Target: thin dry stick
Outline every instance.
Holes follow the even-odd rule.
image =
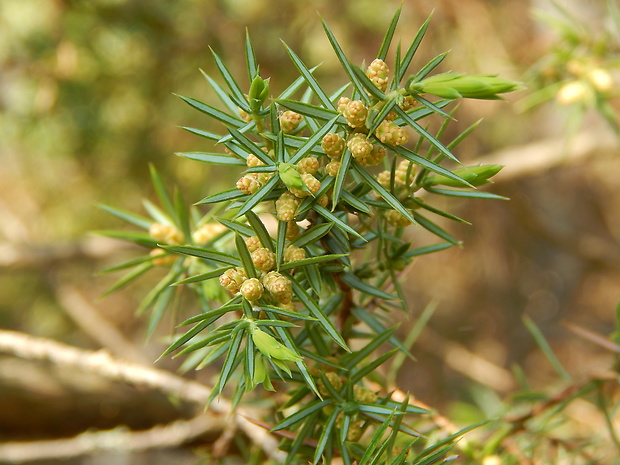
[[[88,351],[66,345],[47,339],[30,336],[19,332],[0,330],[0,353],[7,353],[24,359],[46,361],[63,366],[68,366],[95,373],[108,379],[155,390],[180,399],[202,405],[206,403],[212,392],[211,388],[195,381],[188,380],[166,371],[116,359],[104,351]],[[221,397],[210,404],[210,410],[230,417],[248,437],[263,449],[268,456],[278,461],[283,461],[284,453],[278,450],[278,441],[266,431],[247,420],[244,416],[253,416],[240,407],[233,412],[229,401]]]
[[[0,461],[16,464],[38,460],[65,459],[94,454],[101,451],[110,450],[117,452],[134,452],[157,448],[175,447],[191,441],[211,432],[221,431],[225,429],[227,422],[221,415],[211,414],[203,414],[186,421],[176,421],[167,425],[154,427],[146,431],[133,432],[120,428],[106,431],[90,432],[85,432],[73,438],[54,440],[0,443]]]

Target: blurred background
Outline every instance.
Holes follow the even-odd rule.
[[[0,327],[60,341],[86,349],[119,349],[130,360],[150,364],[164,350],[173,320],[158,335],[145,343],[144,320],[134,314],[137,304],[156,280],[149,276],[116,295],[100,298],[115,277],[97,275],[97,271],[136,254],[135,249],[91,234],[95,230],[127,227],[96,206],[101,203],[143,214],[142,199],[155,197],[148,175],[149,162],[158,168],[170,185],[179,185],[189,204],[233,183],[239,175],[177,157],[174,152],[212,150],[211,144],[177,128],[184,125],[210,130],[210,122],[174,96],[173,92],[216,105],[217,99],[198,69],[217,75],[209,46],[223,58],[233,73],[244,77],[243,43],[246,26],[253,40],[262,76],[271,78],[273,93],[281,91],[297,76],[279,39],[283,40],[310,65],[322,63],[316,75],[329,91],[339,88],[345,78],[324,34],[317,11],[328,23],[353,62],[372,61],[392,15],[402,2],[361,0],[288,2],[280,0],[149,0],[1,0],[0,13]],[[487,406],[517,387],[510,371],[519,365],[538,389],[558,381],[521,320],[526,314],[541,328],[564,365],[578,378],[610,365],[608,352],[576,337],[560,323],[565,320],[606,336],[613,332],[616,306],[620,299],[620,156],[615,135],[597,111],[584,111],[577,125],[568,108],[552,100],[522,112],[520,101],[541,87],[563,79],[556,68],[565,64],[557,32],[532,12],[559,13],[552,1],[444,0],[437,2],[405,1],[397,35],[407,44],[431,11],[434,18],[413,66],[421,66],[440,52],[451,50],[441,71],[492,73],[525,82],[529,89],[508,97],[508,102],[463,102],[447,140],[482,117],[485,121],[455,152],[466,164],[499,160],[508,166],[488,189],[511,201],[450,201],[445,207],[474,225],[445,224],[465,245],[419,259],[406,278],[412,311],[401,327],[402,336],[431,302],[437,308],[413,350],[417,359],[400,378],[402,387],[441,411],[463,413],[462,405],[479,402]],[[138,430],[192,415],[193,411],[160,395],[144,392],[0,355],[0,441],[50,439],[72,436],[90,428],[107,429],[122,425]],[[602,32],[611,19],[604,0],[557,1],[572,12],[585,36]],[[618,43],[601,36],[578,51],[596,64],[613,52],[618,65]],[[177,463],[194,463],[192,453],[178,451]],[[153,457],[139,456],[126,463],[157,463]],[[413,228],[411,238],[423,244],[425,236]],[[162,360],[157,366],[175,368],[173,361]],[[208,374],[190,374],[210,384]],[[112,336],[101,335],[103,325],[110,328]],[[619,76],[609,69],[617,90]]]

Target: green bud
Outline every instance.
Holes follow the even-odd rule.
[[[516,91],[521,89],[522,85],[518,82],[500,78],[495,75],[465,75],[458,73],[442,73],[430,77],[418,82],[413,82],[413,78],[409,80],[406,86],[407,91],[411,94],[415,94],[428,93],[439,97],[451,99],[462,98],[487,99],[501,99],[500,94]]]
[[[271,382],[269,375],[269,368],[267,359],[260,355],[255,356],[254,375],[252,381],[252,388],[261,383],[266,390],[275,391]]]
[[[295,166],[289,163],[280,163],[278,166],[278,172],[283,183],[289,188],[297,189],[306,192],[311,193],[302,178],[301,174],[297,170]]]
[[[251,329],[252,340],[261,353],[273,361],[282,361],[299,362],[303,360],[301,356],[298,355],[288,348],[280,343],[275,338],[263,331],[257,326],[253,325]]]
[[[489,179],[500,171],[503,167],[503,165],[478,165],[454,170],[453,173],[469,183],[470,184],[476,187],[490,183]],[[441,185],[455,187],[463,187],[465,184],[444,176],[436,174],[429,174],[424,180],[424,186],[427,187],[437,185]]]
[[[258,75],[253,79],[251,84],[248,96],[249,100],[250,108],[253,113],[258,113],[266,100],[268,96],[269,92],[269,78],[264,80]]]

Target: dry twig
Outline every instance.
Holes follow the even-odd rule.
[[[177,398],[200,405],[205,405],[213,390],[197,381],[188,380],[166,371],[116,359],[105,351],[89,351],[73,347],[47,339],[35,337],[17,332],[0,330],[0,353],[7,353],[24,359],[45,361],[64,366],[72,367],[97,374],[111,380],[158,391]],[[247,420],[244,416],[254,416],[242,408],[233,411],[230,402],[222,397],[210,404],[211,411],[230,417],[247,436],[264,450],[266,454],[276,460],[283,460],[283,453],[278,450],[278,441],[266,431]],[[151,447],[157,447],[157,443],[153,443]]]

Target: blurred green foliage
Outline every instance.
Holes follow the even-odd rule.
[[[215,96],[205,94],[206,87],[198,67],[213,67],[208,46],[212,47],[234,67],[242,67],[241,45],[246,25],[260,44],[259,53],[265,75],[272,75],[286,57],[278,37],[287,37],[291,46],[303,45],[302,50],[317,62],[321,60],[328,45],[320,31],[320,21],[307,22],[308,14],[327,5],[324,1],[303,2],[223,0],[219,1],[189,0],[180,2],[156,1],[71,1],[7,0],[0,4],[0,154],[11,158],[16,171],[32,181],[36,191],[33,195],[60,216],[46,213],[54,231],[58,228],[59,236],[80,233],[92,227],[86,220],[101,217],[87,208],[95,202],[124,197],[123,205],[136,203],[146,192],[147,160],[176,172],[195,186],[204,183],[205,173],[186,163],[169,164],[171,152],[190,148],[196,143],[174,126],[183,123],[189,110],[173,96],[172,91],[196,95],[210,103]],[[328,15],[346,17],[358,25],[349,35],[350,40],[369,31],[377,36],[381,35],[380,25],[387,21],[398,2],[343,2],[327,9]],[[290,76],[278,76],[277,81],[286,82]],[[53,203],[63,196],[62,206]],[[333,63],[325,63],[327,73]]]

